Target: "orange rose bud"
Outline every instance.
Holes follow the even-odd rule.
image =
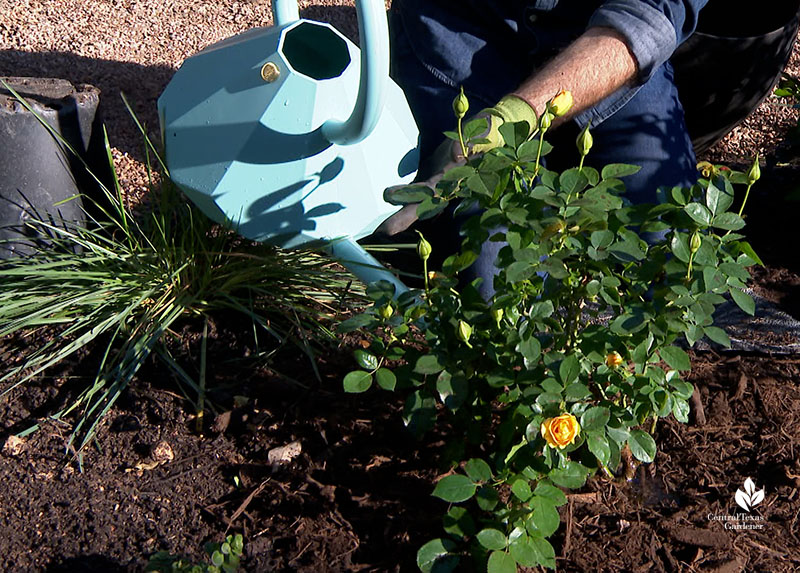
[[[570,91],[562,89],[553,99],[550,103],[549,108],[555,117],[562,117],[568,112],[573,105],[573,97]]]
[[[610,368],[615,368],[622,365],[624,361],[623,357],[617,352],[615,351],[608,354],[605,359],[605,364]]]
[[[541,433],[548,445],[554,448],[562,449],[574,442],[580,431],[580,426],[576,417],[570,414],[563,414],[557,417],[546,419],[541,425]]]

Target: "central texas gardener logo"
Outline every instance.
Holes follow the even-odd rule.
[[[749,513],[753,508],[764,500],[764,489],[756,490],[756,486],[751,478],[747,478],[744,483],[744,490],[738,488],[735,494],[735,500],[738,505]]]

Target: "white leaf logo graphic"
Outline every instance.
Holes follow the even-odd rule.
[[[747,478],[744,483],[744,491],[737,489],[735,496],[735,500],[738,505],[746,511],[750,512],[753,508],[764,500],[764,489],[756,490],[756,486],[751,478]]]

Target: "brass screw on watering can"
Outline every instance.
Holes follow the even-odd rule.
[[[280,69],[275,63],[271,62],[267,62],[262,66],[260,74],[262,79],[266,82],[271,83],[275,81],[279,78],[280,74]]]

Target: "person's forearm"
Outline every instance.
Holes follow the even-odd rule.
[[[632,82],[637,76],[637,63],[621,35],[611,28],[590,28],[562,52],[518,87],[513,94],[527,101],[540,116],[547,102],[563,89],[571,92],[574,99],[573,107],[567,115],[559,120],[573,116],[591,107],[623,86]]]

